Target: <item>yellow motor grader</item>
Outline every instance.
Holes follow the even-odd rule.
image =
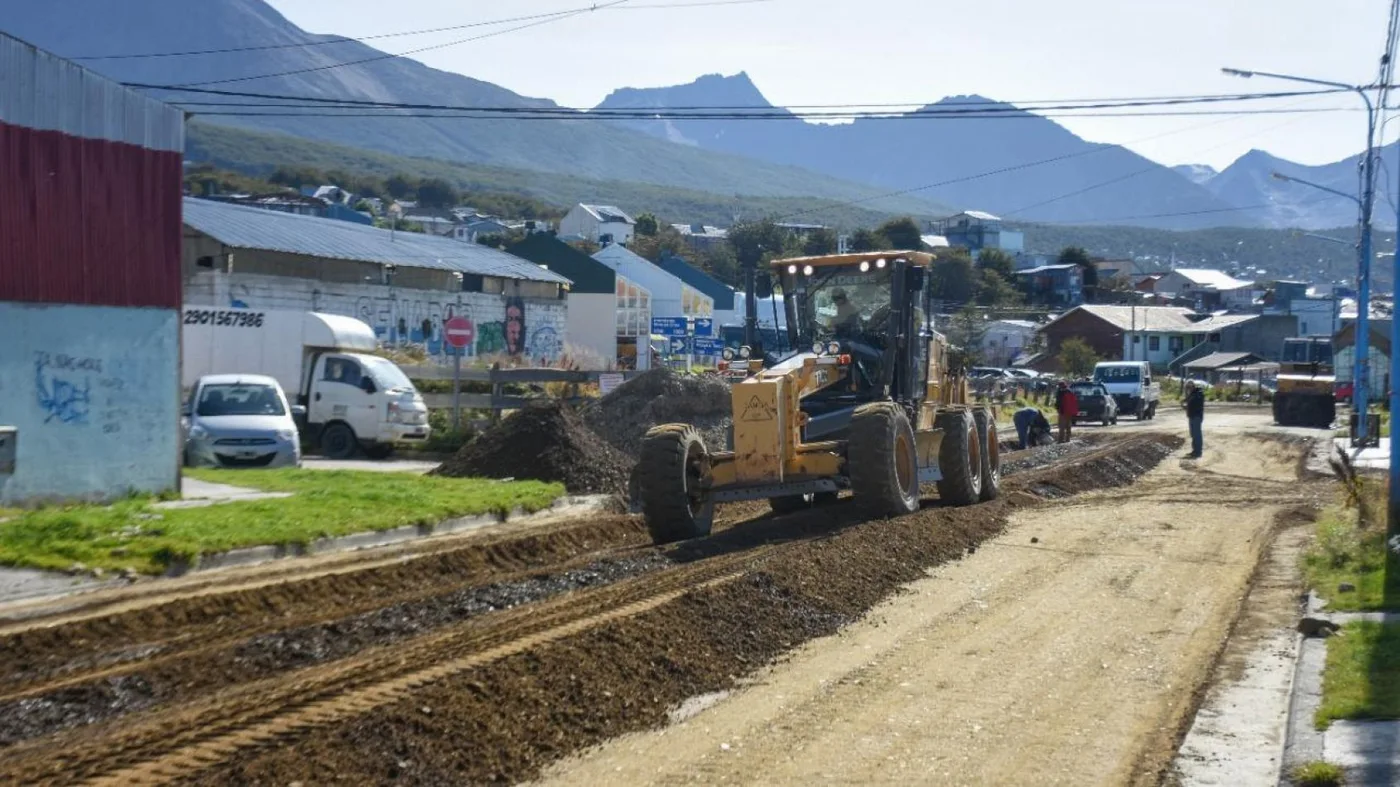
[[[970,403],[965,370],[950,368],[948,344],[933,324],[928,272],[935,259],[923,252],[900,251],[783,259],[771,263],[784,295],[788,343],[798,351],[762,358],[750,347],[741,347],[730,361],[745,367],[749,376],[732,386],[733,434],[731,447],[707,446],[693,425],[658,425],[645,435],[636,481],[638,502],[654,538],[663,543],[709,534],[716,503],[768,498],[775,513],[787,513],[833,501],[845,489],[871,516],[899,516],[919,509],[921,483],[935,483],[943,502],[960,507],[997,498],[1000,480],[998,441],[992,409]]]

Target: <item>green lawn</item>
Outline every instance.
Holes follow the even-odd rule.
[[[432,524],[453,517],[506,511],[518,507],[533,512],[547,507],[565,492],[561,485],[534,481],[503,482],[421,476],[413,474],[289,469],[236,471],[196,470],[189,474],[206,481],[294,494],[289,498],[229,503],[199,508],[152,510],[154,498],[136,497],[108,506],[83,505],[23,511],[0,524],[0,564],[62,570],[76,563],[107,569],[133,568],[144,573],[160,573],[174,561],[245,546],[280,544],[305,544],[317,538],[421,524]]]
[[[1382,624],[1364,621],[1346,624],[1338,633],[1327,641],[1327,656],[1323,679],[1323,698],[1315,718],[1316,727],[1324,730],[1333,720],[1350,719],[1400,719],[1400,624]]]

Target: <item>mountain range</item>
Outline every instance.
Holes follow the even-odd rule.
[[[864,208],[934,217],[967,208],[993,211],[1011,221],[1127,225],[1180,229],[1226,225],[1319,228],[1354,222],[1355,205],[1270,176],[1275,170],[1346,191],[1355,189],[1356,158],[1311,168],[1253,151],[1219,173],[1201,166],[1165,167],[1120,146],[1088,142],[1048,119],[978,95],[949,97],[929,105],[929,110],[993,110],[998,117],[862,118],[846,124],[814,124],[773,106],[746,74],[704,76],[685,86],[615,90],[597,108],[643,110],[681,106],[724,107],[784,114],[780,119],[602,119],[596,114],[544,120],[431,116],[439,113],[406,111],[383,117],[331,110],[303,110],[291,118],[271,109],[186,104],[204,124],[191,125],[192,150],[209,124],[281,134],[391,154],[589,179],[630,182],[752,197],[812,197],[855,202]],[[192,56],[84,59],[83,64],[120,81],[163,85],[205,83],[214,88],[306,97],[465,107],[559,109],[551,100],[527,97],[490,83],[388,55],[363,43],[303,31],[262,0],[144,0],[135,4],[105,0],[49,0],[43,3],[9,3],[0,22],[1,30],[65,57],[249,48],[257,50]],[[203,97],[165,92],[164,99],[257,103],[267,100]],[[1383,201],[1376,219],[1389,227],[1395,216]],[[1387,172],[1398,173],[1394,147]],[[576,199],[607,199],[607,195],[589,193]]]

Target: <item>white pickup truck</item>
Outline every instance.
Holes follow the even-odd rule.
[[[371,327],[355,318],[321,313],[189,306],[184,309],[182,332],[182,385],[187,392],[203,376],[213,374],[260,374],[275,378],[295,402],[306,409],[303,437],[329,458],[351,458],[361,449],[372,458],[386,458],[398,443],[425,441],[429,435],[428,412],[422,398],[406,375],[390,360],[367,354],[379,345]]]
[[[1160,398],[1160,384],[1154,380],[1150,364],[1144,361],[1099,362],[1094,369],[1092,381],[1102,384],[1118,405],[1118,415],[1131,415],[1140,420],[1154,419]]]

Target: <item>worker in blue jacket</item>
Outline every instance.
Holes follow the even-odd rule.
[[[1202,457],[1203,447],[1203,419],[1205,398],[1203,389],[1193,382],[1187,381],[1183,406],[1186,411],[1192,448],[1188,458],[1198,459]]]
[[[1051,431],[1051,425],[1039,409],[1032,407],[1027,407],[1017,411],[1012,415],[1022,451],[1033,446],[1037,446],[1050,437]]]

